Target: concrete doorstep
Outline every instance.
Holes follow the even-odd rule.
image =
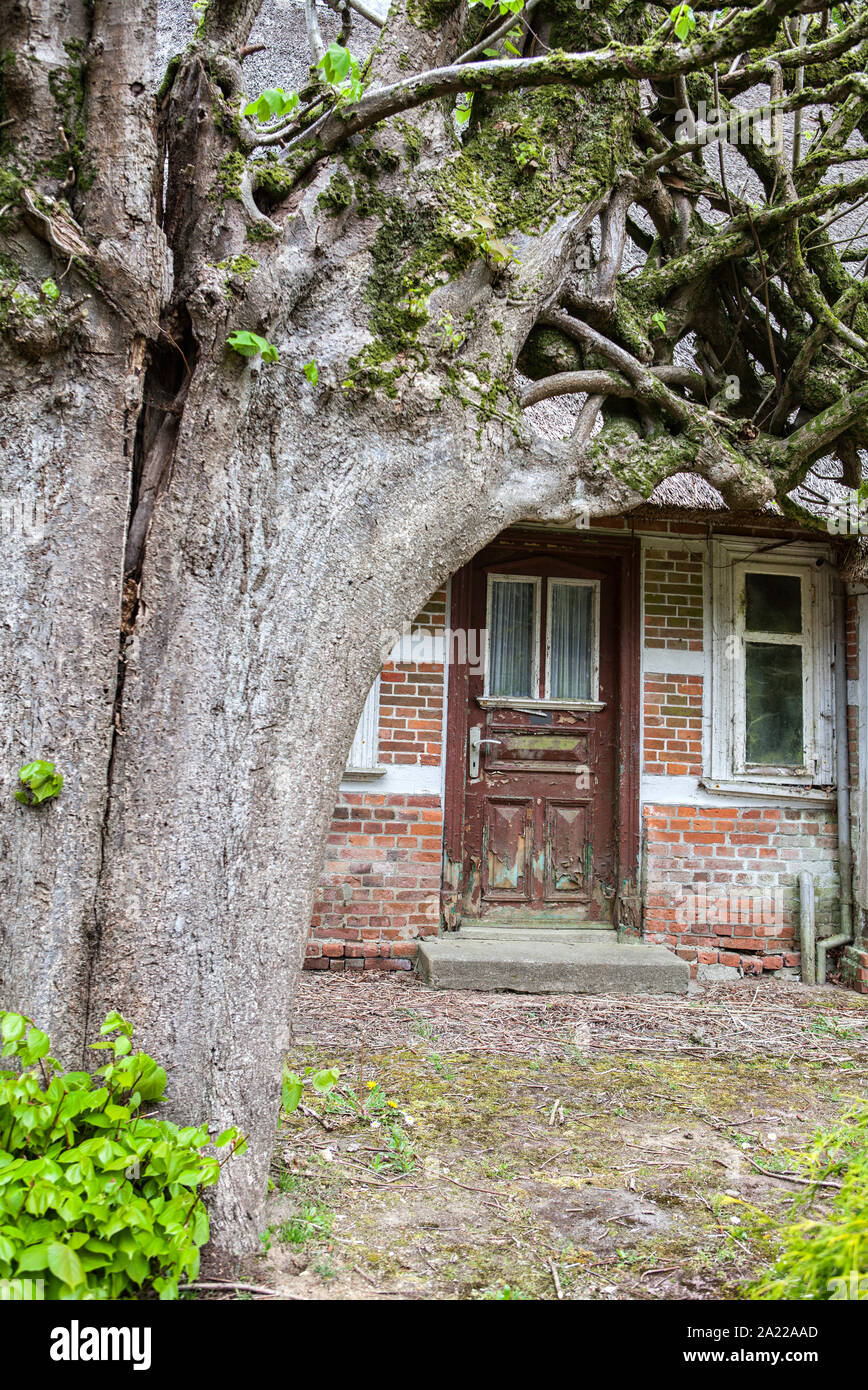
[[[456,932],[420,943],[415,966],[426,984],[437,989],[566,994],[687,994],[690,975],[688,964],[663,946],[632,942],[618,943],[614,933],[593,932],[593,936],[610,938],[588,940],[588,931],[526,932],[490,928]]]

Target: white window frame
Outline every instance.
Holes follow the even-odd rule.
[[[378,674],[365,702],[349,755],[344,777],[350,780],[367,780],[382,777],[387,769],[378,763],[379,749],[380,677]]]
[[[529,700],[536,700],[540,685],[539,657],[540,639],[540,611],[541,581],[540,576],[511,574],[489,573],[487,577],[486,596],[486,623],[484,697],[497,704],[508,701],[525,703]],[[491,635],[491,598],[494,582],[505,582],[523,583],[534,585],[533,658],[532,690],[529,696],[520,696],[505,697],[491,695],[489,686],[491,669],[490,651]]]
[[[834,635],[831,586],[831,552],[827,546],[795,541],[774,549],[758,538],[718,537],[712,545],[711,739],[709,773],[701,779],[709,789],[753,791],[767,795],[790,788],[798,795],[814,794],[826,797],[835,780],[834,741]],[[802,587],[803,712],[804,761],[801,767],[750,766],[745,764],[745,574],[755,572],[798,576]],[[750,634],[762,641],[793,643],[793,636]]]
[[[569,577],[549,576],[547,580],[547,601],[545,663],[545,698],[551,701],[551,656],[552,592],[554,585],[561,584],[592,589],[591,622],[591,635],[592,649],[590,695],[585,699],[578,699],[572,703],[579,705],[598,703],[599,699],[599,647],[600,581]],[[557,703],[571,703],[559,699]]]

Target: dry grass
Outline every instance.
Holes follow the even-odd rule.
[[[781,1217],[798,1188],[784,1175],[816,1126],[834,1121],[852,1096],[864,1093],[868,1062],[868,1000],[830,985],[819,990],[767,979],[701,986],[687,998],[523,996],[429,991],[412,977],[304,976],[294,1022],[293,1067],[339,1064],[343,1086],[365,1096],[374,1079],[395,1103],[415,1146],[415,1162],[407,1173],[381,1167],[385,1126],[312,1106],[285,1120],[274,1161],[270,1248],[237,1275],[286,1299],[499,1299],[507,1288],[533,1299],[737,1299],[743,1284],[768,1262],[773,1246],[764,1228],[743,1220],[742,1201]]]
[[[743,1059],[789,1056],[807,1059],[865,1060],[868,1050],[868,999],[830,985],[810,989],[797,983],[750,979],[694,986],[688,998],[633,996],[520,995],[428,990],[416,976],[328,975],[303,974],[293,1024],[294,1039],[329,1049],[365,1046],[375,1052],[418,1045],[421,1021],[437,1034],[441,1050],[495,1053],[502,1056],[542,1056],[566,1059],[574,1048],[592,1052],[618,1051],[699,1057],[731,1054]]]

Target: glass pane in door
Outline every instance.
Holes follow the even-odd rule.
[[[500,697],[536,697],[536,600],[537,584],[532,580],[516,580],[492,576],[489,591],[488,631],[488,695]]]
[[[594,655],[593,589],[591,585],[552,581],[549,590],[549,698],[566,700],[589,700],[593,698],[592,686]]]

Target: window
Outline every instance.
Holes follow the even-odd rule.
[[[538,693],[539,580],[493,575],[489,577],[488,610],[488,651],[487,694],[502,697],[536,697]]]
[[[783,545],[771,553],[762,542],[745,538],[722,538],[714,543],[714,594],[712,660],[711,779],[766,788],[783,784],[824,788],[833,783],[832,671],[833,655],[831,598],[826,549],[803,543]]]
[[[596,698],[596,602],[599,592],[598,584],[580,580],[549,579],[548,586],[546,695],[551,699],[589,701]]]
[[[366,700],[349,755],[344,777],[351,780],[365,780],[382,776],[386,769],[378,764],[379,746],[380,675],[378,675]]]
[[[568,578],[542,578],[493,574],[488,577],[487,627],[486,702],[525,702],[566,705],[595,704],[598,700],[599,678],[599,581]],[[544,627],[545,643],[541,651],[541,631]]]
[[[744,706],[739,724],[743,732],[743,745],[737,750],[739,770],[776,766],[806,772],[807,757],[805,706],[810,706],[810,688],[806,688],[804,575],[753,570],[747,565],[740,567],[739,584],[743,586],[744,691]]]

